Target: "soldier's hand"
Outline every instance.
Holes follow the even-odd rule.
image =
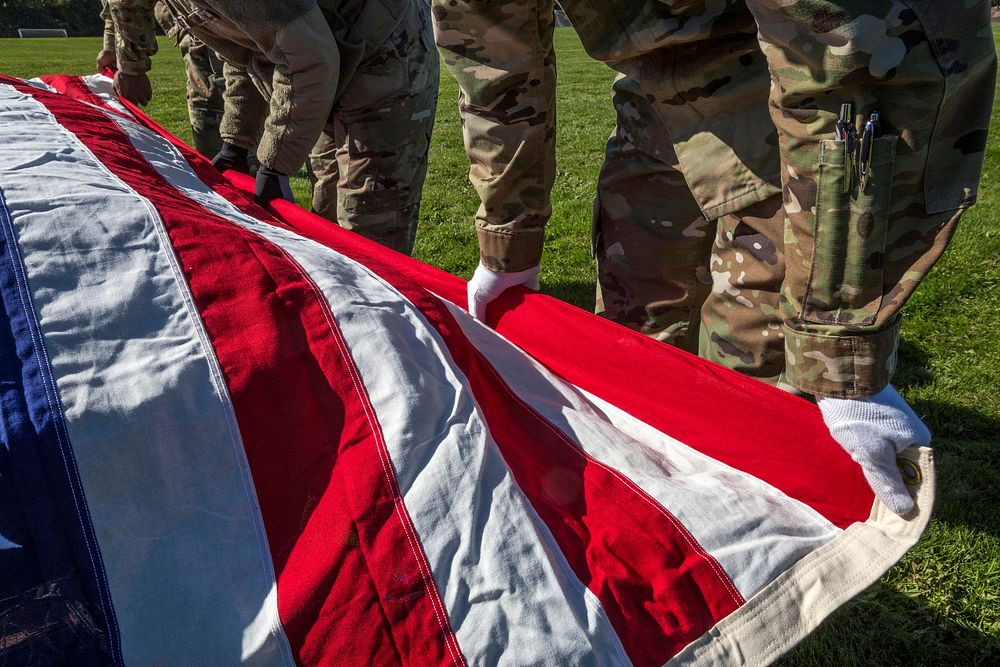
[[[506,273],[494,272],[480,263],[469,282],[467,288],[468,310],[477,319],[485,321],[487,305],[509,288],[519,285],[523,285],[535,290],[539,290],[539,282],[540,266],[536,266],[523,271]]]
[[[117,71],[117,65],[116,50],[102,49],[97,56],[96,63],[97,72],[100,73],[109,68],[114,71]]]
[[[907,490],[896,462],[897,453],[910,446],[928,446],[932,437],[929,430],[895,389],[890,385],[876,395],[857,399],[817,398],[817,404],[833,437],[861,467],[870,486],[881,501],[893,512],[902,516],[912,509],[913,501]]]
[[[247,149],[224,142],[219,152],[211,160],[212,164],[220,173],[229,170],[233,170],[245,174],[250,174],[249,158]]]
[[[146,73],[136,74],[128,74],[120,71],[116,73],[114,80],[114,87],[119,97],[123,98],[135,104],[144,106],[150,102],[152,95],[152,90],[150,81]]]
[[[255,186],[256,202],[262,206],[276,199],[284,199],[294,203],[294,198],[291,191],[289,179],[287,175],[276,172],[262,165],[257,172]]]

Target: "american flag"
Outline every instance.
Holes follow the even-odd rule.
[[[208,162],[113,93],[109,78],[52,76],[30,81],[0,78],[0,664],[302,665],[561,665],[766,664],[789,650],[833,610],[877,580],[919,537],[931,513],[933,472],[930,450],[907,450],[918,511],[901,519],[877,502],[856,465],[829,436],[814,405],[525,289],[506,295],[486,326],[463,311],[464,281],[351,234],[284,201],[266,210],[254,205],[248,177],[217,174]]]

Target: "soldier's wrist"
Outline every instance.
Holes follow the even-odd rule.
[[[118,66],[121,73],[131,76],[140,76],[146,74],[151,68],[151,61],[147,58],[136,61],[127,61],[119,58]]]

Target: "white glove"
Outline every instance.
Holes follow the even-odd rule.
[[[518,285],[523,285],[535,290],[539,290],[539,283],[540,265],[522,271],[506,273],[494,272],[480,263],[467,285],[468,310],[473,316],[481,321],[485,321],[487,305],[508,289]]]
[[[896,514],[903,515],[912,509],[913,503],[896,463],[896,454],[909,446],[925,446],[930,443],[931,433],[905,401],[892,386],[888,386],[873,396],[855,399],[845,399],[817,397],[817,403],[832,436],[861,467],[870,486],[881,501]]]

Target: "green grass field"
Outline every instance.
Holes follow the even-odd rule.
[[[1000,113],[995,111],[979,204],[966,215],[949,250],[906,307],[900,368],[894,383],[934,431],[939,490],[933,519],[921,542],[875,586],[839,611],[782,663],[789,665],[1000,665],[1000,333]],[[548,229],[542,276],[542,290],[586,308],[594,307],[594,271],[589,251],[590,218],[594,185],[613,118],[610,102],[611,71],[587,58],[571,30],[559,30],[557,42],[560,73],[558,154],[559,168],[553,198],[554,215]],[[422,260],[468,278],[477,263],[477,252],[472,220],[478,201],[468,181],[457,110],[457,88],[450,76],[444,73],[415,255]],[[0,40],[0,71],[24,78],[45,73],[75,74],[92,72],[101,40],[82,38],[65,40]],[[147,111],[161,123],[189,142],[182,64],[177,51],[164,39],[152,73],[155,98]],[[294,187],[301,203],[308,202],[308,184],[300,178]]]

